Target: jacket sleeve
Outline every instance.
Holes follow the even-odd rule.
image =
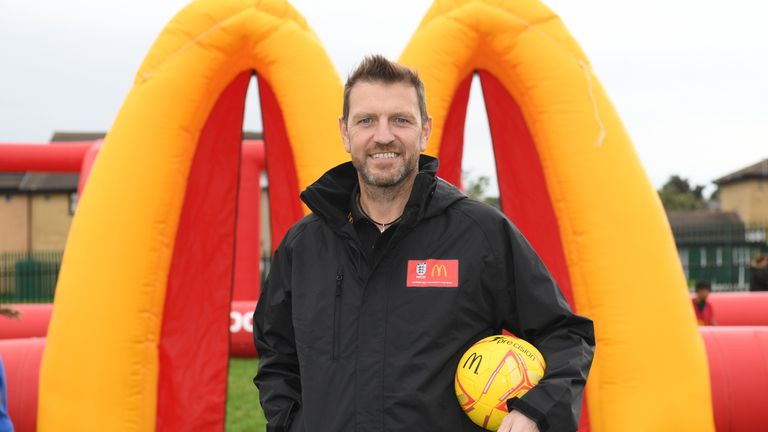
[[[269,275],[261,293],[254,315],[254,343],[260,358],[259,369],[254,381],[260,392],[260,400],[267,422],[267,431],[272,432],[288,431],[293,418],[300,407],[301,389],[298,359],[295,344],[294,332],[291,315],[291,264],[290,255],[282,244],[274,254]]]
[[[535,421],[541,431],[577,431],[584,388],[594,353],[595,346],[593,324],[590,319],[574,314],[552,277],[534,250],[518,230],[509,222],[505,220],[504,253],[497,258],[501,264],[500,272],[504,283],[501,289],[498,314],[499,326],[532,343],[542,354],[546,363],[545,373],[541,381],[522,397],[510,399],[507,403],[509,409],[516,409]]]

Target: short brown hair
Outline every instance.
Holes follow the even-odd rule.
[[[342,117],[345,122],[348,120],[349,112],[349,97],[352,87],[359,82],[381,82],[389,84],[403,82],[410,84],[416,89],[417,97],[422,123],[427,122],[428,116],[426,108],[425,93],[424,86],[416,71],[400,64],[390,61],[381,55],[366,56],[353,72],[349,76],[344,87],[343,110]]]

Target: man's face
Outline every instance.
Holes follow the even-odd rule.
[[[425,150],[428,138],[431,131],[431,118],[424,125],[421,120],[416,89],[407,83],[358,82],[353,86],[349,95],[349,113],[347,121],[340,119],[339,124],[346,151],[350,154],[362,182],[370,186],[385,187],[397,186],[417,173],[419,154]]]

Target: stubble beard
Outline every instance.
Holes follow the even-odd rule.
[[[412,154],[409,158],[404,160],[404,164],[392,175],[377,175],[370,171],[366,164],[367,156],[362,160],[353,157],[353,165],[356,169],[364,183],[368,186],[379,189],[394,189],[401,185],[405,179],[409,178],[414,173],[417,168],[419,155],[417,152]]]

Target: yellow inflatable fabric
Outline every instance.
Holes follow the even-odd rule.
[[[189,173],[200,132],[220,94],[242,72],[252,70],[269,83],[284,115],[302,189],[329,167],[348,158],[341,145],[322,146],[317,143],[339,143],[337,121],[342,95],[339,78],[318,39],[300,15],[286,1],[202,0],[191,3],[166,26],[139,69],[132,89],[106,138],[80,202],[65,251],[41,372],[38,423],[40,431],[148,431],[156,428],[159,359],[158,348],[169,270]]]
[[[557,15],[537,1],[483,0],[438,0],[432,5],[401,57],[401,62],[416,68],[425,82],[428,106],[435,125],[427,152],[439,154],[442,125],[458,84],[475,71],[487,71],[501,82],[520,107],[538,153],[558,223],[577,311],[595,320],[597,350],[587,388],[590,426],[593,431],[710,431],[714,429],[706,354],[693,318],[685,280],[664,210],[616,113],[581,49],[569,34]]]

